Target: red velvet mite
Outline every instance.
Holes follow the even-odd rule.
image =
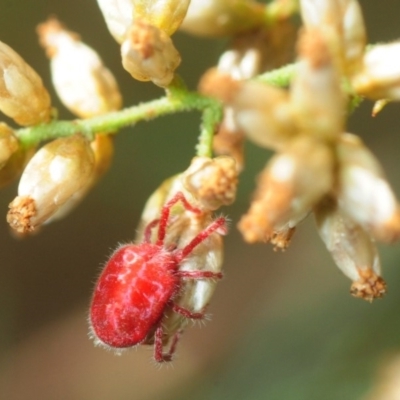
[[[201,270],[195,271],[183,271],[179,269],[181,261],[189,256],[194,249],[216,231],[226,233],[226,223],[225,218],[221,217],[215,220],[196,236],[184,247],[171,249],[164,246],[164,242],[171,209],[177,202],[181,201],[186,210],[195,213],[202,212],[190,204],[180,191],[173,198],[166,203],[162,209],[160,219],[152,222],[146,227],[144,234],[144,242],[139,244],[129,244],[119,247],[110,258],[100,276],[96,285],[90,309],[90,317],[91,331],[96,343],[114,349],[124,349],[143,343],[154,341],[154,357],[157,362],[171,361],[180,333],[179,331],[173,336],[170,347],[167,353],[163,353],[163,330],[162,323],[166,309],[171,307],[173,311],[191,319],[203,319],[204,312],[192,312],[174,303],[174,298],[181,289],[181,279],[222,279],[222,273]],[[150,243],[151,230],[158,225],[157,243]]]

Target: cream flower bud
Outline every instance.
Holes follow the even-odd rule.
[[[218,36],[231,35],[250,30],[263,24],[264,16],[264,6],[252,0],[191,0],[189,8],[185,18],[181,26],[181,29],[195,35],[204,36]]]
[[[21,177],[18,189],[18,195],[11,204],[7,219],[12,228],[19,232],[23,233],[31,231],[51,217],[73,194],[81,189],[92,176],[94,160],[93,152],[87,140],[81,135],[76,135],[71,137],[58,139],[45,145],[35,154],[26,167]]]
[[[273,27],[263,27],[236,35],[232,40],[228,47],[220,57],[217,66],[219,72],[229,75],[234,79],[247,79],[252,78],[263,72],[283,65],[288,62],[293,54],[294,46],[296,35],[296,31],[293,25],[290,21],[283,20],[279,22],[274,23]]]
[[[51,60],[51,66],[52,80],[56,91],[63,104],[73,113],[82,118],[87,118],[102,114],[119,109],[122,104],[122,100],[117,83],[111,72],[104,66],[102,61],[95,51],[81,42],[78,35],[65,29],[63,25],[57,20],[53,18],[39,25],[37,29],[41,45],[45,48],[48,56]]]
[[[345,107],[344,96],[341,90],[341,80],[331,56],[331,54],[319,29],[310,29],[305,31],[301,37],[298,48],[300,57],[296,74],[291,84],[290,97],[291,95],[291,104],[299,130],[305,134],[323,139],[334,140],[342,133],[344,124]]]
[[[166,233],[165,246],[183,247],[212,221],[212,212],[205,210],[198,214],[188,211],[179,203],[171,209],[172,218]],[[182,173],[163,182],[160,186],[149,198],[144,208],[135,241],[143,242],[145,228],[150,223],[160,217],[161,207],[178,192],[182,192],[191,205],[198,207],[196,201],[183,185]],[[192,271],[197,270],[205,270],[217,273],[222,272],[223,252],[223,241],[221,235],[211,235],[207,240],[199,245],[180,265],[180,270]],[[206,280],[187,280],[183,281],[184,286],[173,302],[193,312],[202,312],[209,303],[216,288],[217,281],[208,279]],[[163,330],[167,338],[171,338],[174,334],[185,327],[189,320],[171,310],[163,323]],[[153,241],[157,234],[157,229],[153,229],[152,235]],[[151,336],[145,343],[152,343]]]
[[[287,92],[260,82],[246,81],[237,81],[226,75],[221,74],[215,70],[211,70],[203,77],[200,87],[201,92],[219,99],[226,105],[232,108],[235,122],[238,128],[244,132],[248,138],[260,146],[276,150],[280,150],[284,149],[297,133],[292,111]]]
[[[116,41],[121,45],[125,38],[126,34],[133,20],[133,0],[97,0],[98,5],[102,13],[109,31]]]
[[[3,167],[0,170],[0,188],[2,188],[15,180],[20,176],[22,171],[27,163],[31,158],[36,150],[33,148],[27,149],[23,147],[19,147],[10,157]]]
[[[220,156],[213,159],[206,157],[195,157],[192,161],[190,166],[182,175],[184,187],[201,203],[202,207],[208,210],[215,210],[224,205],[228,205],[234,202],[238,183],[238,174],[234,159],[227,156]]]
[[[352,219],[368,231],[377,239],[386,242],[392,242],[400,237],[400,211],[398,203],[378,161],[357,136],[349,134],[344,134],[337,146],[337,155],[339,164],[338,179],[338,191],[337,195],[340,208]]]
[[[356,92],[361,95],[369,97],[376,100],[384,99],[393,100],[400,100],[400,69],[399,65],[400,57],[400,40],[394,43],[383,45],[377,45],[368,51],[364,57],[363,64],[359,73],[353,77],[352,84]]]
[[[185,16],[191,0],[132,0],[133,4],[133,14],[135,19],[143,19],[150,24],[164,31],[170,36],[176,31],[182,22]]]
[[[15,136],[12,129],[5,124],[0,122],[0,169],[7,163],[12,155],[18,150],[19,146],[18,140]]]
[[[16,52],[4,43],[0,41],[0,110],[21,125],[33,125],[46,122],[50,119],[51,110],[49,94],[44,87],[40,77]]]
[[[169,36],[163,31],[143,21],[135,21],[128,32],[127,36],[121,47],[122,63],[124,68],[136,79],[142,81],[151,81],[157,85],[163,87],[167,87],[174,77],[174,71],[179,65],[181,61],[179,53],[174,46]]]
[[[324,144],[307,137],[299,137],[288,147],[286,151],[274,156],[261,174],[254,199],[249,210],[239,223],[239,229],[242,233],[245,240],[251,243],[259,241],[270,241],[273,234],[291,221],[297,222],[301,220],[319,200],[323,196],[331,189],[333,182],[333,155],[331,149]]]
[[[304,23],[307,28],[316,28],[321,30],[329,47],[335,58],[345,73],[351,74],[355,72],[360,66],[366,43],[366,35],[362,12],[357,0],[300,0],[301,12]]]
[[[353,281],[350,292],[353,296],[362,298],[368,301],[381,297],[385,294],[386,288],[386,283],[381,277],[381,269],[379,257],[377,249],[372,239],[364,229],[341,212],[332,199],[326,199],[315,209],[315,214],[318,228],[320,235],[326,246],[340,270]]]
[[[244,143],[245,137],[243,132],[237,125],[234,119],[234,113],[231,107],[225,107],[224,112],[224,117],[216,135],[214,135],[213,142],[213,149],[216,155],[226,155],[232,157],[235,161],[236,167],[238,172],[243,171],[244,159]]]
[[[93,151],[94,157],[94,167],[90,179],[87,180],[86,184],[73,194],[50,218],[45,221],[45,224],[60,220],[65,217],[77,207],[96,183],[107,171],[110,167],[114,152],[114,147],[112,135],[97,134],[94,140],[90,144],[90,146]]]

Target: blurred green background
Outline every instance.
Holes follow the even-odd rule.
[[[226,240],[225,279],[220,283],[210,308],[214,319],[204,327],[195,326],[184,334],[172,367],[157,368],[151,361],[152,349],[142,347],[118,357],[94,346],[87,337],[87,310],[93,286],[101,267],[116,244],[132,239],[145,200],[164,179],[185,169],[194,153],[199,117],[194,113],[167,117],[124,130],[117,136],[115,160],[112,168],[79,208],[66,219],[45,228],[38,235],[22,240],[12,237],[4,220],[0,227],[0,398],[10,400],[151,400],[221,399],[240,400],[350,400],[363,399],[374,384],[378,370],[400,350],[400,246],[381,247],[382,261],[389,288],[388,297],[370,304],[353,298],[348,294],[350,283],[336,268],[318,237],[311,218],[300,226],[288,251],[282,254],[273,252],[269,245],[245,246],[236,230],[235,224],[248,206],[256,175],[269,157],[268,153],[251,145],[246,148],[247,166],[242,176],[237,204],[224,211],[232,220],[231,231]],[[47,87],[51,88],[48,63],[37,43],[34,26],[54,13],[73,30],[79,32],[86,43],[98,50],[107,65],[117,76],[127,106],[161,96],[163,91],[150,84],[134,82],[121,66],[118,46],[109,35],[95,1],[81,0],[0,0],[0,39],[14,48],[41,74]],[[360,134],[380,159],[395,190],[399,193],[400,116],[398,104],[389,105],[375,120],[370,117],[371,103],[365,103],[354,115],[349,123],[349,131]],[[192,89],[203,72],[216,63],[225,42],[195,38],[179,33],[173,37],[183,59],[179,72]],[[385,0],[380,2],[362,2],[371,43],[394,40],[400,36],[398,20],[400,1]],[[16,192],[16,183],[1,192],[0,206],[4,216]],[[62,118],[73,118],[60,104],[52,90],[52,96]]]

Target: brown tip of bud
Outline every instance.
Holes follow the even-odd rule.
[[[311,64],[313,68],[320,68],[326,65],[331,63],[331,55],[324,39],[324,38],[319,29],[308,29],[303,31],[297,45],[297,50],[300,57],[307,60]]]
[[[67,33],[73,40],[79,41],[80,37],[79,35],[66,29],[65,25],[60,22],[55,16],[50,16],[47,21],[40,24],[36,27],[36,32],[39,38],[39,43],[45,50],[48,58],[53,58],[57,51],[57,49],[52,42],[55,35],[62,33]]]
[[[288,248],[296,229],[295,227],[282,231],[280,231],[274,232],[270,240],[271,244],[274,246],[273,250],[276,251],[280,250],[284,251]]]
[[[240,82],[236,81],[228,75],[220,73],[217,68],[211,68],[203,75],[200,81],[199,86],[199,91],[203,94],[213,97],[215,97],[224,102],[230,103],[236,94],[240,87]]]
[[[149,24],[144,21],[140,20],[135,20],[135,23],[131,27],[131,28],[128,32],[128,36],[131,43],[133,49],[139,53],[142,60],[145,60],[153,56],[154,52],[154,48],[153,44],[158,40],[155,36],[155,31]]]
[[[387,286],[385,281],[373,271],[371,269],[363,270],[359,270],[360,279],[352,284],[350,290],[351,295],[358,298],[361,298],[367,301],[372,302],[374,299],[381,298],[386,294],[386,290]]]
[[[34,230],[34,228],[31,224],[31,218],[36,215],[36,210],[35,201],[29,197],[25,196],[18,196],[10,203],[9,207],[10,209],[7,215],[7,221],[11,227],[13,229],[19,233],[26,233]]]

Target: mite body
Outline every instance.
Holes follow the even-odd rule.
[[[181,332],[174,334],[168,353],[163,353],[163,330],[162,323],[166,310],[171,309],[189,319],[204,319],[204,312],[192,312],[174,303],[174,298],[180,292],[182,279],[220,279],[222,274],[204,270],[188,271],[180,271],[180,264],[195,248],[212,234],[217,232],[226,233],[225,218],[221,217],[215,220],[196,236],[182,249],[173,249],[164,247],[164,241],[171,208],[180,200],[187,210],[199,214],[200,210],[191,206],[180,191],[162,208],[160,219],[152,222],[145,228],[144,243],[123,245],[114,252],[103,271],[96,285],[90,310],[90,318],[91,330],[97,344],[103,345],[109,348],[120,349],[128,348],[139,344],[154,343],[154,357],[157,362],[171,361],[178,340]],[[156,243],[150,243],[151,230],[158,225],[158,237]]]

